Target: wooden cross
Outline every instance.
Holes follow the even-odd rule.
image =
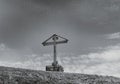
[[[63,43],[67,43],[68,42],[68,39],[62,37],[55,34],[53,34],[50,38],[47,39],[47,40],[42,43],[43,44],[43,46],[49,46],[49,45],[53,45],[54,46],[54,52],[53,52],[54,57],[53,57],[53,63],[56,66],[57,65],[57,52],[56,52],[56,46],[57,46],[57,44],[63,44]],[[51,42],[50,40],[52,40]],[[60,39],[62,39],[60,40]],[[49,42],[50,41],[50,42]]]

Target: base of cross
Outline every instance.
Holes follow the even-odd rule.
[[[46,71],[53,71],[64,72],[64,70],[62,66],[57,63],[52,63],[52,65],[50,65],[46,66]]]

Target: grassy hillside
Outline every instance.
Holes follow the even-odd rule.
[[[37,71],[33,70],[21,69],[16,68],[4,67],[0,67],[0,84],[120,84],[120,79],[118,78],[107,76],[90,75],[84,74],[66,73],[57,72],[53,72]]]

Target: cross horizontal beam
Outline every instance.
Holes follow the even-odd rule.
[[[69,40],[64,40],[64,41],[52,42],[46,42],[48,43],[44,42],[43,43],[42,42],[43,46],[47,46],[57,44],[67,43],[68,41]]]

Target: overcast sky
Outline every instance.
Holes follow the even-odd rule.
[[[65,67],[65,71],[68,72],[85,73],[92,74],[111,75],[120,77],[120,25],[120,0],[0,0],[0,65],[4,66],[8,66],[25,68],[41,70],[44,70],[45,66],[52,62],[52,46],[44,47],[41,43],[55,33],[70,40],[67,44],[58,45],[58,57],[59,63]]]

